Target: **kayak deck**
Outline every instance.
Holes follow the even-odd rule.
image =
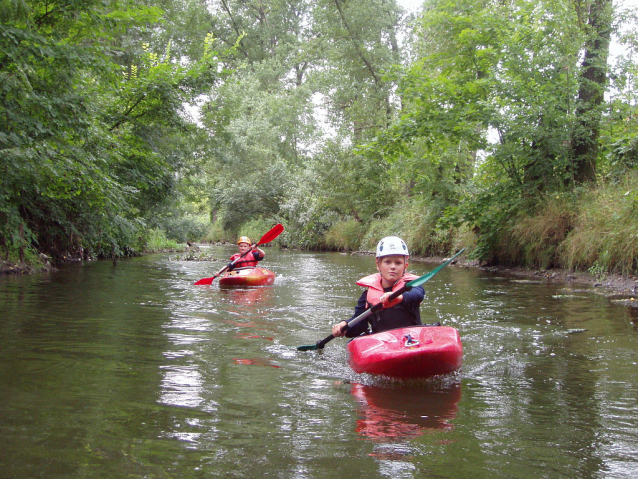
[[[275,278],[275,273],[262,267],[254,267],[238,268],[231,271],[228,271],[219,279],[220,285],[229,286],[261,286],[274,284]]]
[[[420,378],[449,373],[458,370],[462,363],[462,343],[458,332],[455,328],[440,326],[413,326],[389,330],[384,332],[356,337],[348,343],[349,363],[353,370],[358,373],[366,373],[401,378]]]

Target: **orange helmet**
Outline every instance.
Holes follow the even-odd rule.
[[[238,246],[240,243],[246,243],[250,245],[251,243],[251,241],[249,237],[245,236],[241,236],[238,240],[237,242]]]

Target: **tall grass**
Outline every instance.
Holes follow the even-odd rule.
[[[166,237],[166,233],[162,229],[156,228],[148,231],[144,239],[145,239],[144,252],[151,253],[155,252],[176,251],[185,251],[185,245]]]
[[[572,196],[547,197],[532,213],[521,215],[513,220],[498,247],[499,258],[505,262],[523,266],[545,268],[562,268],[573,270],[602,272],[628,275],[638,272],[638,179],[627,178],[623,184],[604,184],[580,191]]]
[[[634,178],[622,184],[603,185],[582,195],[579,202],[579,214],[574,228],[561,246],[561,262],[570,269],[587,270],[594,268],[601,271],[626,275],[638,272],[638,179]]]
[[[440,228],[437,223],[441,214],[440,209],[437,204],[429,201],[406,199],[402,204],[393,209],[389,216],[383,219],[373,221],[368,225],[362,241],[361,249],[374,252],[377,242],[383,237],[392,235],[401,237],[407,244],[412,256],[446,256],[462,247],[475,245],[477,237],[464,226],[457,228]]]
[[[562,266],[562,260],[560,253],[561,246],[574,226],[578,214],[576,206],[570,198],[559,196],[546,198],[532,215],[522,215],[518,217],[509,231],[505,240],[500,243],[501,256],[508,257],[510,263],[546,269]]]
[[[324,236],[325,245],[329,248],[344,251],[358,251],[367,228],[364,224],[355,220],[349,220],[336,223],[330,227]]]

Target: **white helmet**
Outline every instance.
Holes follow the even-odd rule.
[[[400,255],[409,256],[409,252],[407,246],[404,241],[400,238],[396,236],[388,236],[379,241],[376,250],[376,258],[392,255]]]

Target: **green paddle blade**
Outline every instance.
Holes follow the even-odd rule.
[[[443,268],[449,264],[464,251],[465,247],[457,253],[435,269],[429,273],[414,280],[406,284],[406,288],[410,289],[413,287],[420,286],[429,280]]]
[[[315,343],[314,345],[310,345],[300,346],[296,348],[299,351],[308,351],[315,350],[319,349],[317,345]]]

